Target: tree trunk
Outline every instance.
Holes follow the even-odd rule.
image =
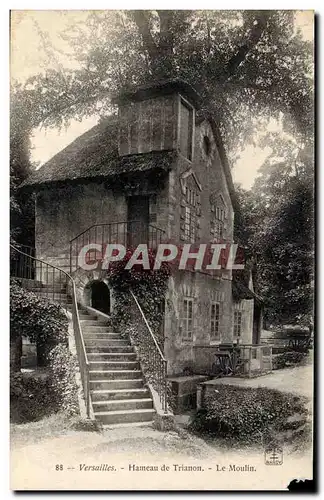
[[[22,345],[22,337],[20,336],[10,341],[10,370],[12,373],[15,372],[20,372],[21,368]]]

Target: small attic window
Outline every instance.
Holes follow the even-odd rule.
[[[211,142],[208,136],[206,134],[203,138],[203,148],[206,155],[207,156],[209,156],[211,152]]]
[[[194,119],[193,107],[186,101],[182,98],[180,98],[180,105],[179,128],[179,142],[180,150],[181,154],[187,158],[187,159],[192,160],[193,138],[193,117]]]

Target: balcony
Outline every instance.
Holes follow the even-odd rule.
[[[150,249],[155,249],[164,239],[165,232],[161,229],[153,225],[145,223],[141,221],[127,221],[125,222],[118,222],[103,224],[97,224],[93,225],[75,237],[70,242],[70,272],[75,271],[78,267],[78,257],[81,249],[90,244],[97,244],[101,245],[101,250],[92,250],[88,253],[91,260],[101,260],[104,255],[106,244],[120,244],[124,246],[128,249],[134,249],[140,244],[147,244]]]

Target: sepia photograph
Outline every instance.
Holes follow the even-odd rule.
[[[8,12],[10,27],[10,254],[10,486],[13,491],[315,491],[314,465],[314,364],[316,349],[314,318],[315,273],[314,34],[315,14],[313,10],[88,10],[12,10]]]

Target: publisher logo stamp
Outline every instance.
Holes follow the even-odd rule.
[[[278,447],[269,447],[265,449],[265,464],[268,465],[282,465],[283,463],[283,452],[282,448]]]

